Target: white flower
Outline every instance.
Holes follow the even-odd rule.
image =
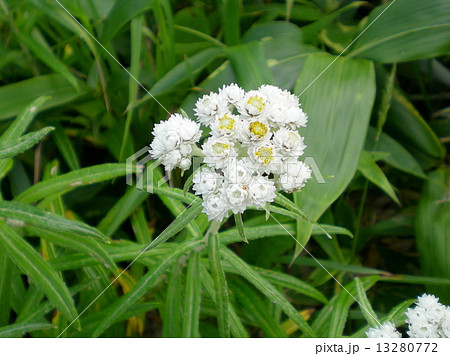
[[[423,296],[418,297],[417,307],[424,308],[428,319],[430,322],[439,323],[444,316],[445,306],[440,303],[438,298],[432,295],[426,294],[421,295]]]
[[[242,115],[250,117],[260,116],[264,116],[268,109],[269,102],[264,94],[257,90],[251,90],[245,94],[242,100],[236,106],[238,110]]]
[[[239,122],[238,130],[239,138],[244,145],[250,145],[259,144],[267,141],[271,138],[272,134],[269,125],[266,120],[260,119],[254,119],[246,120],[244,119]]]
[[[414,308],[408,308],[406,312],[405,313],[406,319],[406,323],[411,324],[423,324],[428,323],[428,316],[427,316],[425,308],[421,307],[422,306],[418,306]]]
[[[204,166],[196,172],[194,174],[193,180],[194,184],[193,185],[193,189],[196,195],[201,195],[205,197],[206,196],[217,191],[222,185],[223,181],[223,176],[215,171],[215,169]]]
[[[202,97],[198,99],[195,105],[196,106],[194,110],[199,122],[205,124],[203,125],[209,126],[212,121],[217,117],[221,116],[226,113],[229,113],[227,102],[223,98],[223,97],[215,93],[211,93]]]
[[[167,153],[166,153],[160,157],[161,163],[164,165],[165,169],[169,171],[175,169],[173,168],[178,167],[181,162],[183,158],[183,157],[179,150],[173,150]]]
[[[228,207],[227,201],[224,195],[221,191],[220,191],[204,196],[204,200],[202,204],[203,206],[203,212],[207,214],[209,220],[214,220],[221,221],[224,217],[228,215],[229,205]]]
[[[444,311],[444,316],[441,322],[440,332],[439,332],[441,337],[446,338],[450,338],[450,307],[448,306],[447,306]]]
[[[240,121],[239,116],[228,113],[224,113],[222,116],[218,117],[211,121],[211,129],[212,135],[217,136],[223,136],[231,138],[229,139],[234,139],[237,131],[238,126]]]
[[[276,196],[275,191],[276,193],[276,188],[274,182],[267,177],[263,176],[257,176],[253,177],[248,186],[249,193],[253,204],[257,206],[264,206],[268,202],[273,202]]]
[[[275,146],[271,143],[265,143],[258,146],[254,146],[249,149],[249,154],[250,160],[254,163],[253,167],[257,172],[264,173],[277,173],[280,171],[282,163],[281,162],[281,157]]]
[[[249,195],[248,189],[245,185],[241,184],[225,184],[225,194],[229,203],[229,207],[235,214],[244,212],[247,206]]]
[[[374,328],[370,328],[366,333],[367,337],[370,338],[402,338],[401,334],[397,331],[394,324],[390,322],[384,322],[382,325]]]
[[[278,182],[281,189],[288,193],[301,189],[305,184],[308,179],[311,178],[311,174],[312,172],[309,166],[302,162],[294,160],[290,160],[283,163],[282,168],[282,173],[279,178]]]
[[[290,130],[283,127],[274,133],[272,141],[282,155],[288,157],[299,157],[303,154],[306,147],[304,144],[304,138],[299,135],[296,131]]]
[[[229,140],[225,138],[220,138],[210,137],[202,146],[202,150],[205,156],[203,161],[207,164],[217,168],[222,168],[228,166],[228,160],[233,157],[238,156],[234,148],[234,143]]]
[[[230,104],[234,106],[236,106],[237,103],[241,101],[245,94],[244,90],[237,85],[237,84],[234,83],[229,85],[224,85],[222,89],[219,89],[219,95]]]
[[[169,125],[177,130],[179,135],[184,143],[194,143],[198,142],[201,136],[200,125],[197,123],[189,119],[184,117],[180,114],[176,113],[176,114],[171,115],[167,121]]]
[[[224,175],[228,183],[233,184],[241,184],[248,185],[252,177],[252,173],[250,169],[249,170],[250,165],[247,158],[241,159],[234,158],[230,158],[227,166],[223,170]]]
[[[409,325],[409,329],[406,333],[412,338],[434,338],[439,337],[438,332],[437,326],[433,324],[425,323],[414,323],[416,324]]]

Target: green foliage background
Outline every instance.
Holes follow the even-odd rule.
[[[0,337],[67,337],[126,336],[163,337],[319,337],[364,336],[364,331],[378,321],[391,320],[401,327],[404,323],[403,312],[425,290],[433,293],[450,305],[450,177],[447,152],[450,134],[449,86],[450,4],[447,0],[350,1],[346,0],[290,0],[284,1],[75,0],[0,0]],[[194,104],[198,97],[234,81],[247,90],[271,83],[298,94],[310,121],[303,131],[308,148],[305,155],[313,158],[325,181],[324,185],[312,179],[302,191],[290,196],[279,195],[267,220],[262,211],[247,211],[242,219],[210,227],[197,197],[181,188],[190,174],[171,173],[171,185],[156,186],[163,173],[159,167],[143,188],[153,188],[153,194],[125,184],[126,158],[150,143],[152,125],[168,116],[163,106],[173,113],[181,108],[192,117]],[[242,229],[249,243],[242,242]]]

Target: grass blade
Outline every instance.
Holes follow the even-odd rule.
[[[186,292],[185,294],[182,333],[182,337],[199,337],[199,332],[198,332],[200,312],[201,296],[200,258],[199,252],[193,252],[190,257],[187,270],[186,283]]]
[[[55,326],[49,323],[22,323],[18,324],[15,324],[8,326],[0,328],[0,338],[15,337],[17,337],[17,334],[24,334],[28,332],[39,330],[43,330],[48,329],[55,328]]]
[[[37,144],[41,139],[55,129],[52,127],[48,127],[32,132],[25,135],[19,138],[16,142],[12,142],[7,144],[0,145],[0,160],[6,159],[10,158],[27,150]]]
[[[7,251],[8,255],[15,263],[46,295],[66,318],[73,321],[78,315],[71,295],[67,287],[59,277],[56,271],[36,252],[34,248],[30,245],[22,238],[0,219],[0,240]],[[79,323],[74,324],[78,327]]]
[[[361,311],[368,324],[373,327],[378,327],[380,324],[378,318],[371,305],[367,297],[364,287],[359,278],[355,278],[356,288],[356,297],[358,301]]]

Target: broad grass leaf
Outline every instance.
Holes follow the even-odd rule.
[[[449,238],[450,226],[450,170],[443,168],[430,174],[429,179],[425,183],[420,202],[418,206],[416,220],[416,236],[420,260],[424,274],[431,276],[450,279],[450,242]],[[447,287],[434,287],[429,289],[434,294],[438,296],[443,304],[450,304],[450,289]]]
[[[361,57],[384,63],[389,63],[414,60],[444,55],[450,50],[450,40],[448,35],[450,27],[450,3],[446,0],[434,0],[430,1],[416,0],[396,0],[384,4],[373,10],[368,19],[365,32],[356,42],[349,55]]]
[[[320,184],[314,176],[298,194],[298,205],[308,218],[314,221],[318,219],[323,213],[342,193],[350,182],[355,173],[366,135],[375,94],[375,79],[373,65],[369,61],[340,58],[322,54],[311,54],[304,65],[296,86],[295,93],[300,96],[303,109],[310,118],[307,127],[301,131],[307,146],[306,155],[311,156],[324,179],[326,184]],[[299,242],[304,246],[308,242],[313,225],[304,222],[300,222]],[[297,248],[297,254],[302,249]]]

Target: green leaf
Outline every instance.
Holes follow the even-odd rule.
[[[387,134],[381,133],[378,143],[376,145],[376,152],[386,152],[390,154],[380,159],[382,160],[391,166],[397,169],[420,178],[425,179],[427,178],[420,165],[411,153],[407,150],[399,143]],[[365,149],[369,151],[375,146],[376,133],[376,129],[372,127],[369,127],[365,145]]]
[[[0,201],[0,216],[10,219],[18,220],[30,225],[42,228],[42,229],[61,233],[71,233],[84,236],[96,238],[104,242],[109,243],[109,240],[100,232],[94,228],[84,223],[68,219],[58,215],[33,206],[15,202]]]
[[[70,83],[64,78],[58,74],[53,73],[48,75],[39,76],[35,77],[11,84],[5,85],[0,88],[0,96],[3,100],[0,100],[0,120],[12,117],[16,115],[31,102],[41,97],[47,96],[51,99],[42,104],[41,108],[46,109],[55,107],[72,102],[89,92],[87,87],[82,86],[80,90],[76,91]]]
[[[424,274],[436,277],[441,277],[450,279],[450,262],[448,257],[450,254],[450,243],[449,239],[450,223],[450,169],[440,169],[430,174],[429,179],[425,183],[420,202],[418,206],[416,220],[416,235],[419,255],[421,264]],[[443,304],[450,304],[450,291],[448,287],[434,287],[429,290],[439,296]]]
[[[32,121],[35,117],[39,110],[51,97],[40,97],[36,99],[23,110],[17,117],[9,126],[0,138],[0,144],[17,141],[25,132]]]
[[[60,152],[70,169],[71,170],[75,170],[80,169],[80,165],[78,157],[76,153],[70,140],[64,131],[60,124],[55,122],[51,124],[55,127],[55,131],[53,137],[58,148]]]
[[[426,154],[436,158],[443,158],[445,154],[445,150],[439,139],[430,127],[411,103],[398,89],[393,89],[393,98],[386,123],[386,132],[405,146],[411,153],[413,148],[419,150]]]
[[[148,272],[141,278],[139,280],[131,291],[118,299],[107,310],[104,317],[94,332],[92,337],[97,337],[100,335],[111,325],[147,292],[152,288],[159,277],[171,266],[175,263],[180,256],[193,249],[202,245],[203,241],[196,240],[198,241],[190,241],[183,243],[178,246],[163,258],[161,263],[159,264],[153,269]]]
[[[18,33],[18,37],[19,41],[37,57],[51,69],[55,72],[59,74],[64,78],[78,91],[80,88],[79,80],[75,77],[69,69],[67,65],[59,60],[51,51],[49,47],[44,45],[35,39],[32,34],[24,34]]]
[[[450,26],[450,3],[446,0],[435,0],[425,2],[421,0],[395,0],[377,7],[370,15],[364,33],[356,42],[349,55],[363,57],[383,63],[389,63],[414,60],[444,55],[450,50],[450,42],[448,38],[448,33]]]
[[[55,129],[52,127],[46,127],[44,128],[27,134],[21,137],[17,141],[4,144],[0,145],[0,160],[5,159],[11,158],[27,150],[35,145],[44,137],[49,133]]]
[[[364,317],[369,325],[373,327],[379,327],[380,323],[369,301],[365,292],[364,287],[359,278],[355,278],[356,288],[356,297],[358,301],[359,306]]]
[[[257,324],[265,333],[264,337],[288,337],[280,325],[269,312],[267,306],[255,292],[244,283],[238,280],[233,280],[231,287],[233,294],[238,302],[253,318]]]
[[[17,324],[14,324],[0,328],[0,338],[17,337],[17,334],[25,334],[25,333],[39,330],[43,330],[47,329],[56,328],[55,326],[49,323],[21,323]]]
[[[192,252],[188,265],[186,279],[186,290],[185,294],[182,333],[182,337],[199,337],[199,332],[198,332],[200,312],[201,298],[201,287],[200,264],[200,255],[196,252]]]
[[[11,283],[11,278],[13,271],[13,265],[3,248],[0,247],[0,304],[2,307],[0,310],[0,326],[9,324],[10,317],[11,297],[11,291],[10,287]]]
[[[180,337],[181,335],[183,314],[182,294],[183,290],[182,280],[183,268],[182,264],[177,261],[173,267],[168,277],[168,282],[164,310],[162,332],[162,338],[175,337]]]
[[[358,169],[365,178],[366,178],[381,189],[395,202],[400,205],[399,201],[392,186],[385,175],[381,169],[376,163],[374,159],[370,153],[366,151],[362,151],[358,165]]]
[[[70,320],[76,319],[78,315],[71,295],[67,287],[61,279],[56,271],[36,252],[34,248],[30,245],[13,230],[0,219],[0,240],[7,252],[9,256],[15,263],[46,295],[66,318]],[[75,322],[77,328],[79,325],[79,321]]]
[[[153,5],[153,0],[135,0],[131,2],[127,0],[117,0],[114,4],[104,21],[104,25],[102,33],[100,38],[100,42],[105,45],[107,43],[121,30],[123,26],[127,23],[133,18],[145,11],[150,9]]]
[[[303,133],[307,147],[306,155],[311,155],[326,184],[318,183],[317,171],[313,171],[313,177],[298,194],[299,208],[313,221],[317,220],[323,213],[342,193],[350,182],[356,172],[359,156],[363,147],[375,94],[375,79],[372,63],[362,60],[354,60],[341,58],[320,54],[311,54],[304,65],[296,86],[295,93],[300,95],[303,109],[310,119],[308,124]],[[312,228],[311,224],[300,222],[299,242],[304,246],[308,242]],[[327,105],[323,105],[325,97]],[[297,254],[302,250],[297,248]],[[336,136],[336,132],[342,133]]]
[[[225,53],[230,61],[236,76],[239,85],[246,90],[255,89],[264,84],[272,84],[273,80],[272,75],[268,66],[266,58],[260,42],[253,41],[244,44],[226,48]]]
[[[238,44],[240,39],[240,0],[221,0],[221,8],[224,36],[225,42],[228,46],[232,46]]]
[[[229,300],[227,282],[223,269],[220,251],[220,246],[217,232],[214,231],[209,234],[208,244],[209,252],[209,265],[214,283],[217,309],[217,314],[219,333],[221,337],[230,337],[229,312],[228,308]],[[216,225],[216,222],[212,223]]]
[[[222,248],[221,252],[224,258],[236,271],[236,272],[249,281],[253,285],[272,302],[282,309],[286,314],[299,328],[306,336],[315,337],[315,333],[299,313],[279,291],[269,282],[263,277],[260,274],[227,248]]]
[[[28,204],[36,202],[44,198],[51,198],[66,193],[79,187],[104,181],[135,172],[137,169],[129,167],[125,164],[113,163],[109,164],[105,164],[79,169],[35,184],[15,198],[16,201]]]

